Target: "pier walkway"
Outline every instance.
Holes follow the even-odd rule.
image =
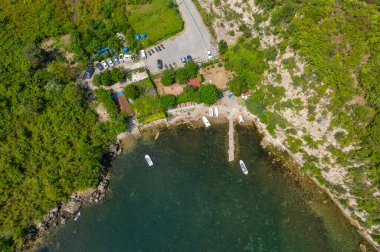
[[[234,160],[234,120],[235,110],[231,111],[228,118],[229,120],[229,147],[228,151],[229,161],[230,162]]]

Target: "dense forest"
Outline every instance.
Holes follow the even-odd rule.
[[[97,116],[90,108],[87,91],[78,83],[84,69],[96,56],[96,52],[102,47],[108,47],[117,53],[126,43],[133,51],[144,45],[134,40],[135,34],[144,32],[148,34],[146,45],[167,37],[181,30],[184,25],[173,1],[163,0],[137,1],[122,0],[74,1],[46,0],[32,1],[6,0],[1,2],[0,13],[0,158],[0,250],[11,250],[22,243],[25,229],[58,203],[65,200],[72,192],[94,185],[99,174],[101,155],[114,140],[117,133],[125,129],[124,119],[115,112],[111,121],[99,123]],[[117,31],[127,36],[125,41],[121,42],[116,35]],[[157,18],[163,15],[167,17],[166,21],[156,25]]]
[[[380,225],[380,197],[375,195],[380,191],[380,16],[380,3],[375,1],[317,0],[304,1],[288,0],[275,1],[267,0],[255,0],[261,11],[253,13],[254,22],[253,29],[257,32],[257,36],[252,35],[250,30],[245,24],[238,26],[243,34],[241,38],[222,55],[226,68],[235,71],[236,77],[229,84],[231,90],[237,94],[247,90],[253,91],[246,104],[249,110],[267,125],[267,130],[276,138],[276,129],[287,133],[287,148],[293,153],[300,153],[305,161],[304,170],[311,173],[323,184],[342,197],[341,202],[346,208],[350,202],[343,196],[349,193],[356,202],[355,208],[359,211],[352,215],[366,227]],[[326,132],[339,128],[333,139],[338,144],[328,146],[329,155],[320,160],[304,151],[302,146],[306,145],[310,151],[328,143],[326,135],[317,141],[309,135],[304,135],[310,130],[303,127],[300,133],[294,128],[287,117],[282,115],[288,108],[298,112],[306,110],[308,121],[325,120],[331,115],[331,122]],[[323,163],[343,167],[348,172],[345,178],[347,187],[329,184],[323,177],[321,171],[328,173],[328,168],[323,168]],[[306,100],[300,98],[285,100],[286,93],[292,90],[303,90]],[[261,44],[259,40],[272,35],[279,37],[279,42],[270,46]],[[290,72],[290,87],[284,88],[281,74],[277,70]],[[294,57],[282,57],[286,54],[291,55],[288,50],[292,50],[306,62],[305,70],[301,71],[302,63]],[[326,108],[322,113],[321,119],[316,117],[316,112],[322,103]],[[380,232],[375,229],[371,231],[374,239],[380,243]],[[282,68],[276,68],[280,62]]]

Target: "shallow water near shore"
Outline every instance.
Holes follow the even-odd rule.
[[[84,209],[79,220],[75,222],[71,222],[55,231],[37,251],[280,251],[357,251],[362,238],[330,202],[317,192],[311,193],[294,180],[286,168],[274,162],[259,145],[259,139],[254,127],[236,127],[236,161],[229,164],[227,153],[228,145],[227,124],[219,124],[208,129],[200,128],[195,130],[187,126],[180,126],[169,129],[162,129],[157,140],[150,139],[139,142],[133,149],[119,156],[114,162],[112,180],[104,202]],[[243,174],[238,163],[239,159],[243,159],[249,171],[248,177]],[[154,162],[154,167],[148,167],[144,157],[148,153]]]

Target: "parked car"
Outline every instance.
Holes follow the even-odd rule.
[[[186,62],[186,57],[181,57],[181,61],[184,66]]]
[[[164,44],[161,44],[162,49],[164,49],[166,48],[162,45]]]
[[[156,52],[158,52],[159,51],[157,47],[155,47]]]
[[[158,59],[157,62],[157,66],[159,70],[162,70],[163,68],[163,63],[161,59]]]
[[[193,60],[191,56],[189,55],[186,57],[187,61],[192,61]]]
[[[94,72],[94,68],[90,67],[86,69],[85,73],[85,77],[86,79],[90,79],[92,76]]]
[[[167,64],[164,65],[165,69],[169,69],[168,68]]]
[[[101,63],[104,68],[104,69],[108,69],[109,67],[109,65],[103,60]]]
[[[126,54],[125,53],[123,57],[124,61],[125,62],[131,61],[130,60],[130,56],[132,55]]]
[[[172,69],[174,69],[172,65],[170,64],[169,63],[169,68]]]
[[[160,52],[162,50],[160,46],[158,45],[157,47]]]
[[[109,58],[108,57],[107,62],[109,66],[109,67],[113,67],[114,65],[114,64],[111,58]]]
[[[153,55],[152,54],[151,51],[148,51],[149,56]]]
[[[99,71],[103,71],[104,69],[104,67],[99,63],[97,63],[96,66],[99,70]]]
[[[212,59],[212,55],[210,50],[206,50],[207,55],[208,59]]]
[[[120,63],[123,63],[124,61],[124,55],[123,54],[119,54],[119,59]]]
[[[151,52],[154,54],[155,53],[152,47]]]
[[[115,65],[118,65],[119,63],[119,61],[117,56],[114,56],[113,59]]]
[[[140,53],[141,58],[142,58],[146,59],[147,57],[146,52],[145,54],[145,50],[141,50]]]

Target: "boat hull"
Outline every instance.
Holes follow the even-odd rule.
[[[245,164],[241,159],[239,162],[239,163],[242,170],[245,175],[248,175],[248,170]]]
[[[149,155],[145,155],[145,159],[149,166],[153,166],[153,162],[151,158],[150,159]]]
[[[209,116],[212,117],[214,116],[213,110],[211,107],[209,110]]]
[[[211,125],[207,118],[204,116],[203,115],[202,120],[206,127],[210,127]]]

